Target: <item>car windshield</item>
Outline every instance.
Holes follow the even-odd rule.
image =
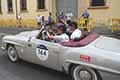
[[[48,41],[50,40],[47,40],[48,36],[47,32],[48,33],[50,34],[48,35],[54,35],[55,33],[55,29],[52,28],[48,26],[45,26],[43,25],[39,32],[39,36],[38,34],[37,39],[39,39]]]
[[[39,30],[35,30],[33,31],[28,31],[22,32],[17,35],[21,36],[30,37],[35,37],[39,34]]]

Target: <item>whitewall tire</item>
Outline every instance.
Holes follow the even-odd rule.
[[[13,62],[17,62],[19,60],[17,52],[15,47],[13,46],[9,46],[7,51],[9,59]]]
[[[88,67],[82,66],[74,66],[71,71],[72,76],[73,80],[99,80],[95,71],[92,69]]]

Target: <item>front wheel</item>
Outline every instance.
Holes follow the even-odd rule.
[[[8,48],[7,52],[8,54],[9,59],[13,62],[17,62],[19,59],[18,60],[18,55],[15,47],[10,45]]]
[[[95,71],[92,69],[88,67],[80,66],[74,66],[71,71],[72,76],[73,80],[99,80]]]

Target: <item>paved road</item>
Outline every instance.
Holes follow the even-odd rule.
[[[30,63],[23,61],[18,62],[20,63],[14,63],[10,62],[6,54],[5,54],[6,52],[1,50],[0,48],[0,80],[70,80],[68,76],[66,74],[50,69],[40,66]],[[18,33],[22,31],[28,30],[32,30],[30,29],[26,29],[16,28],[18,29],[14,28],[7,28],[3,29],[5,28],[0,28],[0,45],[1,43],[1,39],[3,35],[8,34],[14,34]],[[119,31],[116,35],[116,33],[111,33],[110,30],[107,30],[106,32],[105,28],[101,29],[103,28],[98,29],[100,28],[93,30],[95,32],[109,36],[115,37],[119,39],[120,39]]]
[[[0,80],[69,80],[67,76],[68,75],[66,75],[63,73],[57,72],[57,71],[46,68],[33,64],[23,61],[22,61],[19,63],[13,63],[9,61],[7,56],[0,50],[0,53],[3,53],[1,54],[0,55]]]

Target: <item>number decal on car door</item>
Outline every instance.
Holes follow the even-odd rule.
[[[43,45],[39,45],[38,47],[37,45],[36,54],[37,56],[40,60],[45,61],[48,59],[49,52],[48,51],[47,47]]]

